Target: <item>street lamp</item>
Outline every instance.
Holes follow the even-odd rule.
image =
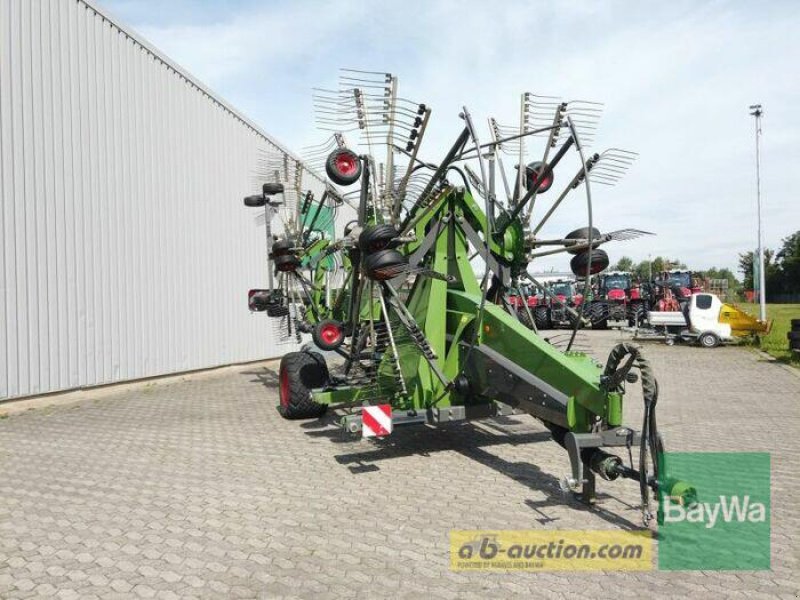
[[[760,149],[761,127],[761,119],[763,112],[761,104],[754,104],[749,107],[751,116],[755,117],[756,157],[757,197],[758,246],[758,262],[760,317],[761,321],[766,322],[765,272],[764,263],[764,257],[761,210],[760,165]]]

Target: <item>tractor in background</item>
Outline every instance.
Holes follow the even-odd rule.
[[[665,312],[684,312],[692,295],[704,291],[698,277],[689,270],[671,270],[662,272],[648,284],[646,295],[648,300],[647,307],[648,311]]]
[[[645,317],[647,305],[647,295],[640,284],[634,281],[633,275],[629,272],[611,271],[598,275],[595,282],[596,292],[588,307],[588,312],[594,329],[607,329],[609,325],[618,326],[637,326]]]
[[[578,310],[583,302],[583,295],[579,292],[577,282],[573,279],[560,279],[548,283],[546,287],[546,294],[541,294],[533,312],[534,319],[537,329],[542,330],[563,327],[572,327],[580,317]]]

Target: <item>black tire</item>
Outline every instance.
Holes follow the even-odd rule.
[[[593,248],[595,249],[582,251],[574,255],[570,262],[570,267],[573,273],[578,277],[585,276],[587,271],[587,267],[589,267],[589,273],[593,275],[599,273],[604,270],[609,266],[609,258],[607,254],[604,250],[597,248]]]
[[[791,319],[791,331],[794,332],[800,332],[800,319]]]
[[[529,316],[529,312],[525,310],[524,306],[517,309],[517,315],[518,319],[526,328],[530,329],[534,329],[534,324]],[[531,311],[531,316],[533,316],[533,311]]]
[[[394,248],[398,245],[395,239],[399,235],[395,227],[389,224],[379,224],[365,229],[359,236],[359,246],[363,252],[370,253],[389,248]]]
[[[644,318],[644,306],[640,303],[635,303],[628,306],[628,322],[630,326],[635,327],[641,324]]]
[[[592,323],[592,329],[604,330],[608,328],[608,308],[603,302],[598,302],[593,304],[592,304],[589,310],[589,316]]]
[[[353,184],[360,178],[362,171],[362,166],[361,161],[356,153],[346,148],[339,148],[330,153],[327,159],[325,167],[327,175],[335,184],[345,186]]]
[[[279,375],[279,401],[278,410],[281,416],[287,419],[302,419],[319,417],[326,411],[327,406],[313,401],[310,393],[311,389],[322,387],[329,382],[329,373],[324,359],[321,354],[314,352],[292,352],[283,356],[280,364]]]
[[[544,164],[540,161],[530,162],[526,167],[526,185],[528,190],[531,190],[533,186],[537,181],[543,170]],[[546,174],[538,188],[536,193],[545,193],[550,189],[554,181],[554,172],[548,168],[545,171]]]
[[[698,337],[698,342],[702,347],[707,348],[714,348],[720,345],[721,341],[719,337],[715,333],[711,332],[704,332]]]
[[[536,326],[537,330],[548,330],[552,328],[552,322],[550,316],[550,312],[548,306],[536,306],[533,311],[534,322]]]
[[[367,256],[364,263],[364,267],[367,277],[374,280],[381,281],[392,279],[404,273],[408,267],[408,259],[397,250],[389,249],[384,249]]]
[[[266,312],[269,317],[284,317],[289,315],[289,307],[285,305],[277,304],[273,304],[267,306]]]
[[[584,239],[588,240],[589,236],[590,228],[586,227],[574,230],[565,236],[565,239]],[[599,229],[593,227],[591,228],[593,241],[598,239],[602,235]],[[584,251],[582,250],[573,250],[567,249],[567,252],[574,255]]]
[[[275,195],[284,192],[284,186],[282,183],[272,182],[267,182],[262,185],[262,193],[265,195]]]
[[[276,256],[274,259],[276,269],[281,272],[288,272],[296,270],[300,265],[300,260],[295,256],[291,254]]]
[[[294,243],[290,240],[285,239],[281,239],[273,242],[271,248],[272,257],[276,258],[276,257],[285,255],[289,254],[291,250],[294,246]]]
[[[787,339],[795,345],[799,343],[800,343],[800,331],[794,331],[794,330],[787,333]]]
[[[584,323],[582,319],[579,318],[580,312],[580,307],[576,307],[575,309],[578,315],[574,315],[571,313],[567,313],[567,318],[569,326],[569,329],[574,329],[576,321],[578,322],[578,329],[584,328]]]

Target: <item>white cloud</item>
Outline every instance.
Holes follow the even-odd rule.
[[[767,243],[771,247],[800,226],[792,194],[800,185],[800,175],[792,160],[800,138],[800,79],[796,75],[800,44],[794,30],[800,11],[794,3],[720,3],[674,2],[664,5],[630,2],[458,2],[445,0],[385,4],[342,0],[335,2],[250,3],[215,21],[174,21],[160,26],[157,14],[149,12],[142,32],[155,44],[294,149],[323,139],[312,126],[310,87],[334,82],[338,66],[391,70],[400,76],[402,94],[434,107],[425,156],[436,161],[461,126],[456,114],[465,103],[481,124],[489,115],[514,121],[520,91],[598,100],[607,104],[597,145],[635,149],[642,157],[616,189],[596,189],[596,220],[605,230],[629,226],[656,231],[659,236],[608,248],[613,258],[626,254],[642,260],[649,254],[679,257],[694,267],[724,266],[736,268],[737,253],[755,245],[755,205],[753,124],[746,107],[756,101],[765,105],[763,181]],[[583,218],[580,199],[575,198],[553,223],[553,233],[564,233]],[[561,267],[567,263],[561,259],[546,263]]]

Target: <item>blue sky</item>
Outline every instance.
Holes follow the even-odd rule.
[[[800,186],[800,168],[795,164],[800,146],[800,40],[795,29],[800,21],[800,2],[542,2],[530,1],[481,2],[438,0],[423,2],[196,0],[96,0],[293,150],[325,139],[313,126],[311,87],[335,85],[338,67],[391,71],[399,76],[401,95],[433,106],[432,123],[424,150],[425,157],[437,161],[461,127],[457,114],[465,103],[480,124],[490,115],[511,123],[516,118],[520,91],[604,102],[605,111],[595,150],[611,146],[635,150],[642,156],[617,187],[596,190],[595,219],[603,231],[632,226],[656,232],[658,236],[608,247],[612,261],[624,254],[641,261],[651,254],[680,258],[693,267],[736,266],[737,253],[755,245],[754,131],[747,107],[757,101],[765,107],[762,177],[766,246],[774,247],[786,236],[800,228],[800,213],[795,196]],[[579,202],[567,206],[552,224],[557,235],[585,222],[585,211]],[[564,258],[541,263],[538,267],[566,267]]]

